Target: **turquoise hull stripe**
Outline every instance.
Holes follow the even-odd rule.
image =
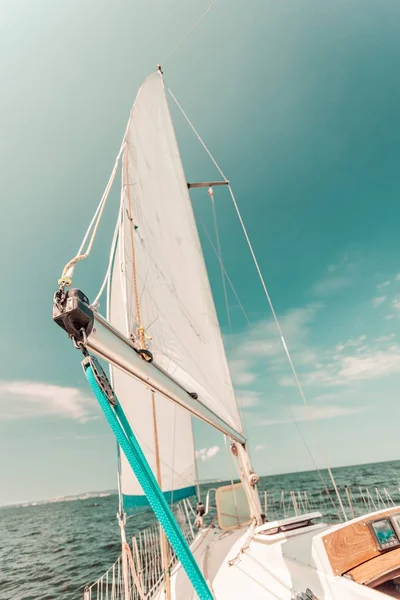
[[[169,505],[172,502],[177,502],[185,498],[191,497],[196,495],[196,490],[195,486],[191,486],[175,490],[163,492],[163,495]],[[123,505],[125,510],[133,509],[137,507],[142,507],[149,506],[149,502],[146,496],[142,495],[123,495]]]
[[[174,517],[134,434],[119,403],[113,408],[99,386],[93,373],[91,366],[87,365],[85,369],[86,377],[117,440],[140,484],[156,516],[195,590],[200,600],[214,600],[200,569]]]

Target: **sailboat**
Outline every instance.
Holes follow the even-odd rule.
[[[170,111],[161,66],[144,82],[137,94],[111,178],[77,254],[64,268],[54,300],[53,317],[83,354],[84,367],[93,375],[92,382],[115,434],[128,431],[118,449],[119,501],[118,516],[121,532],[122,555],[105,575],[85,589],[84,600],[190,600],[198,597],[219,600],[290,600],[377,600],[386,596],[400,598],[400,506],[391,506],[356,516],[353,507],[349,517],[333,479],[333,495],[336,491],[342,513],[334,524],[324,521],[321,511],[297,508],[293,516],[271,520],[261,501],[236,400],[190,198],[190,188],[205,188],[211,197],[218,186],[231,187],[221,170],[219,181],[186,181]],[[120,165],[121,171],[121,198],[106,276],[96,299],[91,304],[84,292],[71,287],[75,267],[89,256],[111,187]],[[195,417],[226,436],[239,479],[209,491],[204,502],[199,497],[192,424]],[[160,523],[136,535],[128,544],[126,532],[127,514],[149,504],[160,509],[156,514]],[[106,317],[101,314],[99,302],[105,292],[107,297]],[[142,467],[134,473],[131,447]],[[109,378],[95,357],[110,365]],[[207,519],[215,502],[215,517]],[[142,487],[145,475],[152,485]]]

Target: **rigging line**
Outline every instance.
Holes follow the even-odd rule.
[[[195,477],[196,485],[197,499],[197,503],[201,503],[201,496],[200,485],[199,480],[198,467],[195,448],[194,441],[193,423],[193,419],[190,419],[191,436],[193,448],[193,457],[194,463]]]
[[[223,263],[219,232],[217,216],[213,189],[211,186],[208,191],[211,202],[214,226],[218,252],[217,257],[219,261],[221,270],[221,275],[227,315],[229,327],[230,338],[232,339],[232,325],[227,292],[225,270]],[[237,400],[237,404],[241,420],[242,420],[245,432],[247,437],[247,427],[245,414],[242,399],[239,403]],[[212,245],[214,250],[215,251],[214,245]]]
[[[226,284],[224,270],[222,267],[222,255],[220,241],[218,225],[216,212],[214,198],[214,193],[212,190],[211,186],[208,193],[210,197],[214,224],[218,252],[219,258],[220,256],[221,274],[222,282],[224,294],[225,303],[227,314],[228,321],[230,334],[232,334],[232,326],[228,300]]]
[[[132,331],[130,324],[130,315],[128,311],[128,301],[127,278],[127,265],[125,255],[125,236],[126,234],[124,224],[124,212],[122,209],[121,215],[120,242],[118,246],[118,256],[120,272],[121,293],[124,311],[123,312],[125,323],[125,329],[127,338],[130,339]],[[121,173],[120,188],[121,203],[124,196],[124,180],[123,173]],[[111,278],[108,285],[109,294],[108,297],[108,308],[110,307],[111,299]]]
[[[177,406],[174,402],[173,430],[173,434],[172,439],[173,439],[172,446],[173,451],[172,454],[172,471],[171,500],[170,505],[172,509],[173,504],[174,488],[175,463],[176,449],[176,410]]]
[[[217,392],[208,380],[206,373],[202,371],[199,365],[199,362],[195,360],[183,342],[178,336],[177,331],[169,324],[169,329],[170,333],[174,336],[179,343],[185,350],[193,365],[197,371],[201,376],[203,381],[207,381],[215,395],[215,397],[219,397]],[[155,298],[149,298],[153,304],[157,309],[158,313],[163,317],[165,317],[165,315],[154,299]],[[180,301],[179,297],[175,292],[175,296],[183,312],[183,316],[188,319],[186,312]],[[156,268],[158,266],[152,257],[149,251],[146,256],[150,257]],[[166,279],[161,270],[157,270],[157,273],[164,279]],[[191,321],[189,321],[192,326],[193,327]],[[128,333],[129,336],[129,330]]]
[[[254,330],[253,325],[249,318],[239,297],[231,279],[224,266],[222,259],[213,243],[210,235],[202,218],[198,217],[200,222],[211,246],[220,263],[222,269],[243,314],[251,331]],[[314,467],[320,478],[324,488],[335,510],[336,508],[329,490],[320,470],[315,461],[310,448],[290,407],[284,398],[285,409],[286,408],[304,445]],[[278,383],[275,375],[272,371],[272,374],[278,387]],[[246,423],[244,419],[245,429],[246,427]]]
[[[215,0],[203,13],[199,18],[191,27],[187,32],[177,43],[174,47],[169,53],[166,57],[161,64],[165,65],[170,58],[186,39],[212,9],[216,5],[219,0]]]
[[[228,183],[228,189],[247,243],[250,252],[255,266],[265,295],[276,325],[284,351],[289,362],[294,379],[307,412],[308,418],[312,425],[317,443],[327,466],[327,469],[345,520],[348,520],[338,488],[334,477],[321,439],[318,433],[312,413],[307,401],[290,353],[288,348],[276,313],[263,276],[250,239],[230,184]],[[194,133],[207,153],[213,163],[225,181],[228,181],[223,172],[187,115],[170,89],[167,89]]]
[[[294,416],[293,412],[287,403],[284,397],[283,398],[284,404],[292,420],[315,469],[319,476],[323,486],[331,502],[334,509],[337,510],[326,483],[320,470],[316,463],[310,448],[301,430],[298,422]],[[240,308],[246,320],[250,330],[254,330],[253,325],[248,316],[239,297],[231,279],[228,274],[223,263],[218,254],[217,250],[212,242],[211,237],[201,217],[198,217],[213,250],[221,264],[221,268],[224,270],[225,276],[234,294]],[[278,387],[279,387],[277,379],[272,370],[271,373]],[[244,418],[244,425],[246,430],[246,421]],[[341,516],[338,514],[339,520]],[[244,410],[243,415],[244,417]]]
[[[126,554],[131,572],[132,578],[136,589],[139,595],[141,600],[146,600],[146,595],[142,587],[133,559],[131,551],[129,544],[125,542],[123,545],[123,551]],[[128,592],[129,594],[129,589]]]
[[[171,474],[172,478],[174,478],[174,476],[178,477],[183,480],[188,484],[188,488],[193,486],[193,480],[184,474],[179,472],[179,473],[175,470],[174,465],[170,465],[160,456],[160,462],[162,466],[166,470]],[[142,447],[142,448],[146,450],[148,455],[155,454],[153,447],[148,445],[142,438],[138,436],[138,439]],[[172,489],[172,497],[174,491]]]
[[[122,202],[121,202],[118,214],[117,221],[114,231],[110,250],[109,261],[106,273],[103,281],[98,293],[95,298],[91,305],[91,306],[95,306],[99,303],[100,299],[109,280],[114,262],[116,247],[119,235],[121,224],[121,218]]]
[[[285,340],[280,324],[267,288],[258,262],[252,245],[250,240],[234,195],[230,185],[228,184],[229,191],[237,214],[244,234],[251,254],[262,286],[280,336],[281,342],[291,368],[294,379],[304,404],[310,421],[314,430],[316,440],[321,452],[322,456],[324,456],[328,472],[340,505],[345,521],[347,521],[347,517],[337,485],[334,477],[321,439],[317,429],[313,415],[306,398],[290,353]]]
[[[134,295],[136,307],[136,315],[139,327],[138,326],[137,332],[142,350],[146,347],[145,340],[144,330],[142,322],[139,297],[137,275],[136,258],[133,221],[132,209],[129,179],[129,153],[127,149],[125,153],[125,169],[126,185],[125,185],[127,196],[127,210],[129,222],[129,226],[131,246],[132,266],[132,277],[134,290]]]
[[[81,245],[76,256],[66,264],[63,270],[61,279],[68,277],[72,278],[73,273],[76,263],[86,258],[90,254],[104,210],[110,191],[116,175],[121,151],[120,151],[115,162],[115,164],[105,190],[93,217],[86,232]],[[85,253],[83,249],[91,232],[91,236]]]
[[[77,255],[65,265],[59,282],[64,284],[71,285],[73,281],[71,281],[76,263],[88,257],[91,251],[104,210],[112,186],[117,172],[120,158],[125,146],[125,142],[130,122],[130,116],[128,121],[121,145],[111,174],[105,189],[80,246]],[[86,251],[83,250],[90,235],[91,234],[86,250]]]
[[[169,93],[180,110],[194,133],[206,152],[216,168],[219,172],[226,184],[229,185],[228,181],[221,169],[204,142],[195,128],[193,124],[169,87],[168,89]]]
[[[171,589],[170,576],[168,568],[169,564],[168,553],[168,544],[165,532],[160,523],[160,548],[165,580],[165,592],[167,600],[171,600]],[[156,407],[155,400],[155,394],[153,390],[151,390],[152,413],[153,421],[154,444],[156,463],[156,477],[160,488],[162,491],[162,481],[158,433]]]
[[[193,485],[193,481],[192,478],[189,478],[182,473],[178,473],[175,469],[175,465],[174,462],[175,458],[175,454],[173,454],[173,461],[172,466],[167,462],[160,456],[159,460],[163,468],[168,471],[171,475],[173,481],[175,476],[185,481],[188,485],[188,487]],[[138,439],[142,447],[148,455],[155,454],[154,448],[146,443],[142,438],[138,436]],[[176,410],[174,414],[174,420],[173,437],[175,440],[175,432],[176,428],[175,424],[176,418],[175,419]],[[174,489],[172,491],[171,499],[173,497]],[[135,512],[134,516],[141,513]],[[110,372],[110,373],[112,377],[112,372]],[[172,507],[173,502],[171,502]],[[129,519],[130,517],[126,517]]]

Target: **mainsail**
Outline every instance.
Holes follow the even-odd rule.
[[[237,431],[242,430],[203,256],[161,74],[155,73],[148,77],[140,89],[132,109],[126,134],[122,168],[122,206],[119,238],[115,254],[109,301],[109,321],[139,347],[144,345],[151,351],[157,364],[190,392],[197,394],[201,402]],[[157,395],[155,401],[161,471],[162,491],[175,491],[181,497],[192,490],[195,479],[194,451],[190,414]],[[113,367],[112,371],[115,390],[152,466],[155,470],[155,438],[151,390]],[[122,455],[121,483],[124,496],[135,499],[141,491]]]
[[[156,434],[158,438],[159,457],[161,476],[160,486],[170,503],[195,494],[196,472],[191,416],[188,412],[154,393],[140,382],[115,367],[111,367],[114,389],[154,473],[157,474]],[[118,243],[112,276],[109,303],[109,321],[122,332],[127,333],[124,307],[122,270],[123,266],[123,257],[120,253],[122,244]],[[123,452],[120,452],[120,480],[124,509],[128,510],[139,506],[147,505],[147,501],[135,476]]]

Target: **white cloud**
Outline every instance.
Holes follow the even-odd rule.
[[[29,419],[40,417],[59,417],[70,418],[83,423],[91,417],[92,408],[95,404],[93,399],[77,388],[59,386],[41,382],[17,381],[0,381],[0,420]]]
[[[258,444],[255,448],[255,452],[259,452],[265,448],[265,446],[261,444],[259,446]]]
[[[318,303],[313,303],[300,308],[294,309],[279,317],[280,325],[287,342],[291,348],[304,342],[308,336],[308,326],[314,319],[317,312],[322,305]],[[240,348],[241,353],[254,353],[259,354],[261,346],[264,355],[272,356],[283,353],[283,348],[275,322],[272,320],[265,320],[258,323],[250,333],[250,337]]]
[[[291,353],[295,363],[297,367],[299,367],[311,364],[315,365],[318,358],[318,353],[315,351],[305,347],[295,349],[297,350]]]
[[[240,334],[234,334],[227,339],[227,347],[235,349],[236,354],[229,361],[233,381],[237,389],[237,395],[241,393],[240,387],[246,388],[242,394],[247,395],[248,386],[254,382],[258,376],[265,376],[266,369],[278,371],[287,366],[287,360],[281,340],[275,323],[271,318],[257,322],[246,335]],[[314,303],[292,310],[280,317],[280,324],[289,350],[296,365],[301,366],[317,363],[317,354],[308,345],[309,325],[314,319],[316,314],[322,305],[318,303]],[[244,402],[249,406],[254,404],[254,397],[248,398]]]
[[[353,274],[355,269],[358,265],[357,261],[350,260],[349,255],[346,253],[341,257],[337,263],[330,264],[321,280],[314,284],[312,291],[317,294],[322,295],[328,295],[352,284],[354,278]]]
[[[320,402],[331,401],[337,399],[337,394],[329,393],[327,394],[323,394],[316,397],[313,397],[313,401],[316,402]]]
[[[205,461],[212,459],[220,450],[221,449],[217,446],[212,446],[214,447],[207,448],[203,448],[195,452],[195,454],[196,458],[204,462]]]
[[[392,345],[385,349],[372,348],[368,346],[363,346],[355,349],[355,353],[351,354],[347,354],[333,355],[330,361],[320,368],[302,375],[301,379],[304,386],[315,386],[322,387],[343,386],[348,385],[356,381],[364,381],[382,378],[396,373],[400,373],[400,350],[397,345]],[[288,387],[294,385],[292,379],[286,378],[280,379],[280,385]]]
[[[240,386],[245,386],[253,382],[256,377],[254,373],[252,373],[249,367],[248,361],[241,359],[233,359],[229,361],[229,366],[232,379],[235,385]]]
[[[350,356],[344,357],[338,374],[339,382],[348,382],[358,380],[368,380],[383,377],[400,371],[400,354],[396,347],[391,347],[385,351],[374,351],[362,356]]]
[[[385,315],[385,320],[392,320],[394,317],[394,315],[390,314],[386,316]]]
[[[357,353],[363,353],[371,348],[369,347],[371,346],[365,345],[363,346],[359,346],[356,350]]]
[[[377,307],[386,301],[387,297],[385,296],[377,296],[379,297],[374,297],[372,300],[373,307]]]
[[[394,309],[395,307],[395,309],[400,311],[400,299],[398,298],[397,298],[393,300],[392,305]]]
[[[332,404],[334,405],[310,406],[309,410],[304,406],[293,405],[289,407],[293,416],[296,421],[306,421],[310,420],[310,416],[314,420],[324,420],[349,416],[369,410],[365,407],[357,407],[341,406]],[[252,425],[269,426],[288,423],[292,423],[293,419],[289,417],[283,417],[281,418],[277,418],[259,419]]]
[[[388,281],[385,281],[381,283],[376,286],[378,288],[376,289],[381,289],[388,286],[391,283],[390,280],[386,280]]]
[[[328,295],[337,291],[347,286],[352,282],[348,277],[341,276],[343,277],[337,276],[338,277],[327,276],[315,284],[312,289],[315,294],[322,295]]]
[[[270,340],[248,339],[244,344],[245,350],[247,356],[257,356],[261,355],[269,357],[275,356],[282,351],[282,342],[278,339],[274,340]]]
[[[397,335],[394,333],[387,335],[376,338],[376,342],[384,342],[392,340]]]
[[[345,341],[344,343],[342,342],[338,344],[334,347],[335,352],[340,353],[344,350],[349,347],[356,347],[366,340],[367,336],[364,334],[356,338],[351,338]],[[337,358],[339,358],[339,355],[337,355]]]
[[[395,278],[396,281],[400,281],[400,272]]]
[[[345,347],[356,347],[360,345],[361,343],[365,341],[367,336],[364,334],[356,338],[351,338],[347,340],[344,344]]]
[[[259,405],[260,399],[261,394],[259,392],[252,390],[248,390],[246,391],[238,391],[237,393],[238,403],[241,408],[250,408]]]
[[[294,387],[296,384],[295,380],[293,375],[286,375],[282,377],[281,377],[278,382],[281,387]]]
[[[58,437],[57,435],[58,439],[59,439],[63,437],[68,437],[76,440],[83,441],[94,439],[94,435],[86,435],[78,434],[70,432],[62,432]]]

